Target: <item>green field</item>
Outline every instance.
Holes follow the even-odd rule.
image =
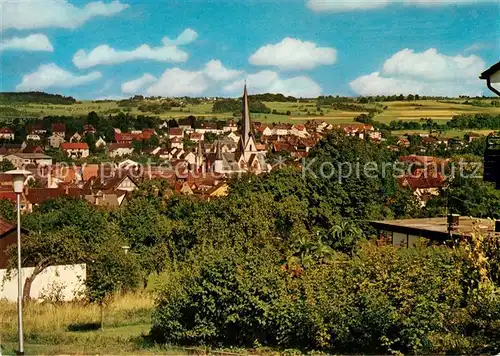
[[[74,116],[85,115],[92,110],[102,114],[111,114],[120,111],[128,112],[134,115],[155,115],[164,119],[185,117],[191,115],[198,117],[223,119],[232,117],[233,113],[212,113],[213,102],[206,102],[196,105],[189,104],[183,108],[176,107],[160,114],[139,111],[136,107],[127,108],[118,106],[117,101],[101,102],[84,101],[72,105],[16,104],[8,105],[0,104],[0,106],[13,108],[19,111],[21,117],[31,116],[40,117],[51,115],[70,115]],[[430,118],[441,123],[450,120],[453,116],[463,114],[486,113],[500,114],[500,107],[480,107],[464,104],[457,99],[453,102],[443,102],[435,100],[421,100],[412,102],[404,101],[395,101],[378,103],[386,108],[380,113],[376,114],[375,120],[385,123],[395,120],[418,121],[422,118]],[[272,110],[276,110],[281,113],[289,111],[292,115],[262,114],[252,114],[253,120],[268,123],[284,122],[289,123],[303,123],[309,120],[321,120],[338,123],[353,123],[355,117],[368,112],[335,110],[327,106],[321,106],[321,112],[317,111],[315,99],[307,102],[263,102]],[[363,104],[367,110],[373,108],[375,104]]]
[[[388,108],[376,116],[376,120],[386,123],[395,120],[399,120],[418,121],[422,118],[430,118],[441,123],[448,121],[454,116],[462,114],[489,113],[496,114],[500,114],[500,107],[478,107],[469,105],[454,103],[446,103],[433,100],[421,100],[414,102],[401,102],[397,101],[384,103]]]
[[[459,130],[448,130],[440,134],[433,133],[432,135],[437,137],[450,138],[458,138],[462,139],[465,133],[476,133],[482,135],[487,135],[495,131],[493,130],[467,130],[463,131]],[[429,134],[429,131],[425,130],[394,130],[390,133],[397,136],[402,136],[408,134],[410,135],[415,134]]]
[[[151,316],[153,309],[153,301],[154,295],[145,292],[118,296],[105,308],[105,325],[104,330],[99,330],[100,310],[98,306],[78,302],[58,303],[46,303],[28,302],[24,308],[24,347],[26,355],[53,355],[112,354],[153,355],[157,354],[178,355],[221,353],[200,347],[191,348],[157,345],[150,343],[146,337],[151,328]],[[0,355],[15,355],[18,347],[17,340],[17,311],[15,303],[0,300]]]

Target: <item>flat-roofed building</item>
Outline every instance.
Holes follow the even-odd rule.
[[[20,168],[24,167],[28,165],[43,166],[48,166],[52,165],[52,158],[46,154],[40,153],[14,153],[6,156],[5,155],[5,159],[10,161],[16,168]]]
[[[375,221],[369,222],[379,232],[379,236],[386,237],[391,240],[394,246],[409,247],[413,246],[419,238],[425,238],[437,243],[441,243],[465,236],[470,236],[474,231],[484,235],[496,234],[500,240],[500,222],[490,219],[484,219],[453,215],[449,217],[423,218],[415,219],[406,219]]]

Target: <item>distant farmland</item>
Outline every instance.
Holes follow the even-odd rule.
[[[358,111],[336,110],[329,106],[317,106],[316,100],[310,100],[306,102],[263,102],[266,106],[276,113],[267,114],[257,113],[252,114],[253,120],[268,123],[286,122],[291,123],[303,123],[309,120],[323,120],[328,122],[347,123],[353,122],[356,117],[362,114],[366,114],[377,107],[380,112],[376,113],[374,119],[387,124],[392,121],[399,120],[420,122],[422,118],[430,118],[441,123],[448,121],[454,116],[462,114],[487,113],[500,114],[500,107],[482,107],[463,104],[464,99],[457,99],[452,102],[445,102],[434,100],[402,101],[394,101],[365,104],[355,104],[359,107],[366,108],[366,111]],[[11,119],[15,117],[41,117],[49,115],[82,116],[91,111],[95,111],[100,114],[115,114],[121,111],[136,115],[148,115],[157,116],[164,119],[185,117],[191,115],[210,119],[214,118],[221,119],[234,117],[232,112],[212,113],[213,102],[202,102],[198,104],[188,104],[183,107],[175,107],[159,113],[139,111],[138,106],[120,107],[117,101],[104,101],[100,102],[85,101],[67,105],[28,103],[0,103],[0,114],[3,119]]]

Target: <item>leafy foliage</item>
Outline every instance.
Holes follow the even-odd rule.
[[[13,103],[42,103],[57,104],[68,105],[76,103],[75,99],[71,97],[68,97],[57,94],[50,94],[42,92],[4,92],[0,94],[0,102]]]
[[[422,246],[414,249],[398,249],[367,244],[362,246],[354,256],[338,255],[330,262],[322,262],[306,270],[287,270],[279,267],[279,255],[268,246],[256,250],[249,246],[247,250],[205,250],[203,255],[169,272],[163,289],[159,297],[151,336],[157,341],[170,343],[251,346],[255,344],[288,348],[321,350],[330,353],[479,353],[499,347],[497,338],[500,320],[498,295],[499,289],[490,284],[484,284],[470,292],[466,284],[469,267],[462,258],[460,251]]]
[[[240,112],[242,105],[242,101],[237,99],[222,99],[218,100],[214,103],[212,111],[215,113],[236,112]],[[255,113],[264,113],[268,114],[271,113],[271,109],[261,102],[256,100],[249,100],[249,106],[250,112]]]

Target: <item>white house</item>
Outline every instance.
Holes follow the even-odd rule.
[[[29,140],[34,141],[40,141],[41,139],[41,137],[37,134],[30,134],[26,136],[26,140],[31,141]]]
[[[196,142],[203,141],[204,139],[204,135],[202,133],[196,132],[192,132],[191,134],[190,132],[189,138],[191,141]]]
[[[265,127],[261,127],[260,130],[262,134],[262,136],[271,136],[275,134],[274,130],[272,129],[268,126],[263,126]]]
[[[172,141],[173,138],[178,138],[182,139],[184,136],[184,130],[181,128],[177,127],[175,128],[170,128],[169,133],[169,137]]]
[[[140,165],[140,164],[130,159],[127,159],[117,164],[118,168],[123,169],[129,169],[135,167],[139,167]]]
[[[223,127],[223,132],[236,132],[238,128],[236,122],[235,124],[234,120],[229,120]]]
[[[5,155],[5,159],[10,161],[16,168],[22,168],[27,165],[47,166],[52,165],[52,159],[50,156],[40,153],[14,153],[6,156]]]
[[[235,142],[236,143],[238,143],[240,140],[240,136],[235,133],[236,132],[232,132],[226,137],[229,138]]]
[[[279,136],[285,136],[289,134],[289,129],[288,125],[284,124],[278,124],[273,127],[274,133],[275,134]]]
[[[107,144],[105,140],[101,137],[98,137],[100,138],[96,141],[95,146],[97,148],[102,148],[106,147]]]
[[[13,140],[15,136],[13,131],[9,128],[3,127],[5,128],[0,128],[0,139]]]
[[[84,158],[88,157],[90,153],[88,144],[83,142],[70,142],[66,143],[61,143],[60,148],[66,155],[66,156],[73,159]]]
[[[109,145],[108,156],[112,158],[117,157],[133,154],[134,149],[131,143],[113,143]]]
[[[196,162],[196,158],[197,160],[196,154],[192,151],[191,151],[187,153],[181,158],[187,161],[190,165],[194,165]]]
[[[305,138],[309,137],[309,133],[308,133],[306,128],[305,125],[301,124],[296,124],[298,125],[293,125],[290,131],[290,133],[291,135],[303,138]]]
[[[183,145],[183,141],[182,139],[178,137],[175,137],[171,139],[171,148],[177,148],[182,150],[184,146]]]
[[[82,138],[82,136],[77,132],[75,132],[71,137],[69,141],[72,143],[75,142],[80,142]]]
[[[65,137],[58,134],[52,134],[49,138],[49,145],[54,148],[59,148],[60,145],[65,142]]]

